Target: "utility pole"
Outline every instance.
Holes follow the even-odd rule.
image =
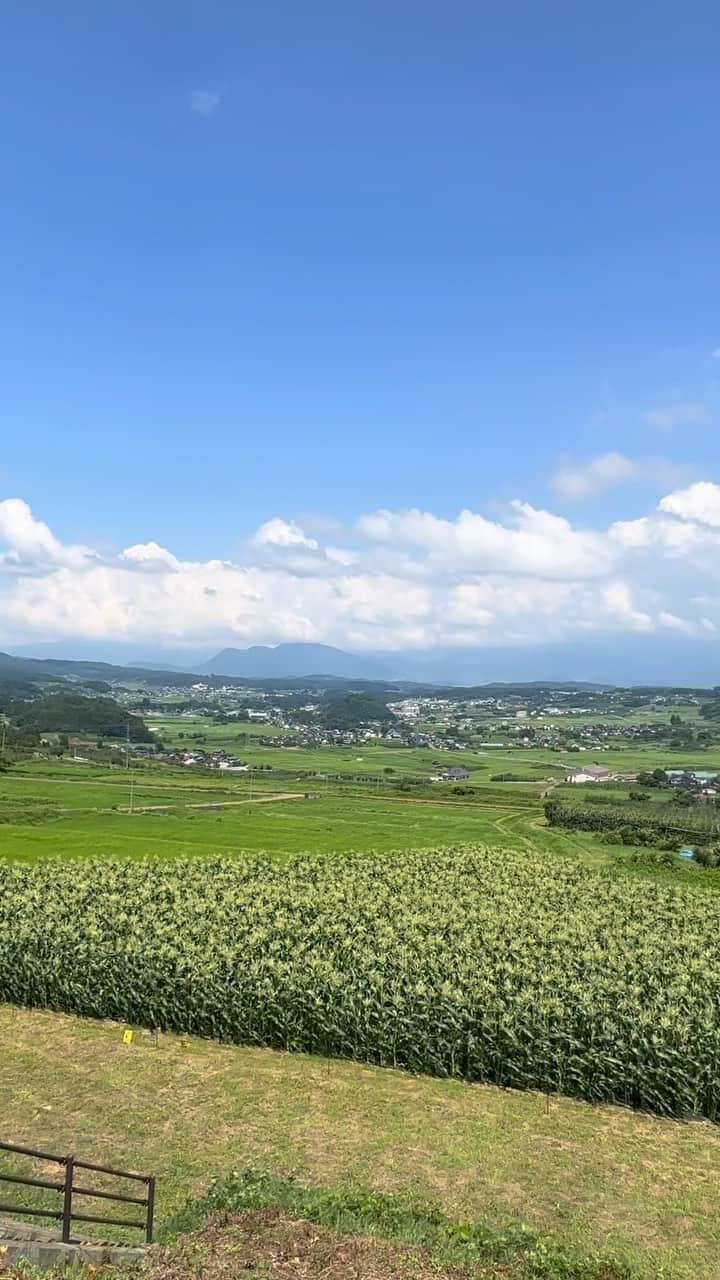
[[[130,723],[128,718],[126,740],[126,768],[128,773],[129,789],[129,813],[133,814],[134,794],[134,777],[130,765]]]

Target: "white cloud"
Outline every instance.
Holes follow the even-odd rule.
[[[264,523],[257,531],[253,540],[257,546],[290,547],[300,547],[315,551],[319,549],[319,543],[314,539],[308,538],[298,524],[293,521],[286,521],[278,516]]]
[[[581,463],[567,458],[552,478],[551,483],[555,491],[564,499],[576,501],[592,497],[603,492],[630,482],[649,482],[661,488],[689,479],[687,469],[661,458],[631,459],[618,452],[607,452]]]
[[[618,452],[609,452],[591,459],[585,463],[574,463],[569,461],[563,464],[553,478],[552,483],[554,489],[563,497],[574,500],[592,496],[606,489],[614,487],[636,477],[639,465]]]
[[[707,406],[700,401],[681,401],[655,407],[645,412],[643,416],[644,421],[650,426],[664,430],[671,430],[678,427],[705,425],[710,422],[712,416]]]
[[[659,505],[660,510],[679,517],[684,520],[691,520],[720,530],[720,485],[708,482],[698,482],[683,490],[663,498]]]
[[[120,558],[130,563],[146,568],[154,566],[164,570],[171,569],[176,571],[179,567],[179,562],[173,554],[153,541],[147,543],[133,545],[120,553]]]
[[[18,498],[0,502],[0,565],[7,570],[0,587],[0,647],[34,639],[79,638],[212,644],[316,640],[359,649],[498,644],[529,645],[598,632],[710,634],[720,623],[720,485],[704,482],[668,493],[654,510],[604,528],[587,529],[517,499],[500,520],[466,509],[451,520],[422,510],[368,512],[349,530],[332,525],[332,547],[291,519],[274,516],[261,525],[235,560],[183,560],[155,541],[134,544],[113,555],[65,543]]]
[[[429,569],[460,569],[475,573],[500,572],[508,574],[529,574],[548,579],[594,578],[606,571],[614,554],[611,548],[595,534],[574,530],[564,518],[537,509],[515,500],[510,506],[508,521],[504,524],[488,520],[479,514],[464,509],[454,521],[441,519],[429,513],[413,510],[395,513],[381,510],[361,518],[355,527],[361,535],[373,542],[425,552]]]
[[[81,565],[85,560],[96,558],[91,548],[80,546],[62,546],[45,523],[35,518],[28,504],[21,499],[11,498],[0,502],[0,547],[4,542],[6,550],[0,552],[0,570],[17,573],[34,572],[59,564]]]
[[[641,517],[636,520],[615,522],[610,528],[609,533],[611,539],[627,549],[637,549],[649,546],[652,540],[652,528],[648,517]]]
[[[658,616],[658,620],[661,626],[687,634],[694,634],[697,630],[699,625],[688,621],[666,610],[661,610]]]
[[[221,90],[196,89],[191,92],[189,96],[189,105],[192,112],[206,117],[214,114],[220,106],[222,95]]]

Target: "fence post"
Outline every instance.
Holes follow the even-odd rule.
[[[155,1176],[148,1177],[147,1209],[146,1228],[146,1243],[152,1244],[153,1228],[154,1204],[155,1192]]]
[[[71,1233],[72,1203],[74,1168],[74,1156],[70,1155],[65,1158],[65,1175],[63,1209],[62,1224],[62,1241],[69,1244]]]

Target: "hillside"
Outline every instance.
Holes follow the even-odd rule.
[[[91,679],[108,682],[129,683],[135,680],[146,684],[165,685],[169,682],[168,670],[158,670],[121,666],[99,661],[62,659],[52,658],[45,659],[27,658],[0,652],[0,680],[13,679],[24,679],[36,682],[53,682],[68,679],[84,683]],[[172,685],[189,686],[199,678],[196,674],[173,672]]]
[[[620,1109],[483,1085],[473,1086],[354,1063],[192,1039],[185,1048],[180,1037],[162,1034],[156,1048],[138,1028],[130,1047],[122,1043],[123,1025],[0,1006],[4,1069],[0,1074],[0,1103],[7,1140],[51,1151],[73,1149],[122,1168],[131,1151],[134,1167],[158,1174],[157,1219],[160,1227],[180,1212],[189,1195],[203,1194],[214,1176],[249,1165],[280,1173],[293,1171],[303,1183],[327,1189],[364,1188],[385,1194],[407,1194],[438,1207],[456,1222],[482,1222],[490,1231],[518,1223],[589,1254],[609,1248],[633,1262],[633,1275],[649,1280],[716,1280],[720,1241],[720,1130],[713,1126],[664,1120]]]

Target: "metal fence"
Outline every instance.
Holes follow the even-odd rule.
[[[49,1218],[61,1222],[62,1242],[70,1242],[72,1223],[89,1223],[143,1230],[147,1244],[152,1242],[155,1188],[155,1178],[107,1167],[81,1160],[72,1155],[63,1156],[0,1142],[0,1151],[17,1154],[47,1163],[54,1163],[65,1169],[62,1181],[54,1181],[47,1178],[34,1178],[0,1172],[0,1181],[21,1186],[51,1190],[62,1196],[62,1207],[55,1210],[12,1204],[0,1203],[0,1212],[37,1218]],[[112,1217],[102,1217],[75,1211],[74,1197],[88,1197],[141,1207],[143,1211],[141,1220]],[[145,1189],[143,1197],[80,1186],[76,1181],[77,1170],[91,1171],[143,1184]]]

